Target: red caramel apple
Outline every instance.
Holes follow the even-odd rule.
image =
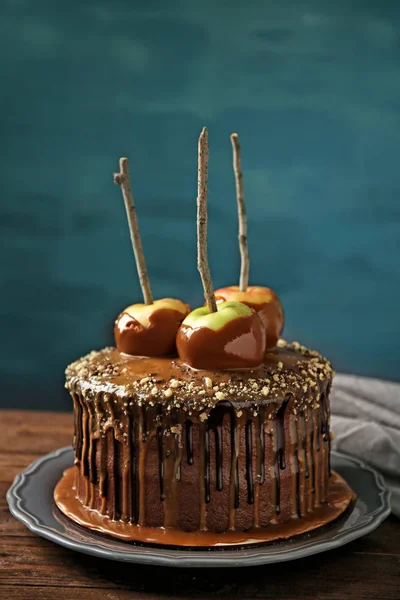
[[[207,306],[201,307],[191,312],[184,320],[178,331],[176,342],[179,355],[182,361],[194,369],[214,370],[239,369],[249,369],[259,367],[263,361],[265,349],[265,329],[257,313],[251,308],[239,302],[223,302],[218,305],[218,312],[211,312]]]
[[[249,286],[246,291],[240,291],[240,286],[230,286],[215,290],[216,302],[229,301],[240,302],[254,309],[259,315],[266,329],[266,348],[269,349],[275,347],[282,333],[284,325],[284,313],[282,305],[278,297],[274,291],[267,287],[255,286]]]
[[[156,300],[151,304],[135,304],[128,307],[119,315],[115,323],[114,333],[116,345],[119,351],[130,355],[143,356],[163,356],[172,354],[176,352],[176,335],[181,324],[190,311],[190,307],[178,299],[167,298]]]

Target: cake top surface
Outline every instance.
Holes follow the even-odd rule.
[[[161,404],[176,408],[183,406],[195,410],[212,407],[224,400],[240,405],[267,403],[283,400],[289,393],[298,398],[305,398],[311,392],[309,396],[315,398],[315,392],[332,379],[333,373],[331,363],[315,351],[309,350],[297,342],[288,343],[281,339],[276,348],[266,353],[264,363],[256,369],[243,371],[196,371],[181,362],[179,358],[161,358],[135,357],[126,355],[111,347],[98,351],[94,351],[68,366],[66,370],[66,387],[72,392],[79,392],[88,397],[101,393],[115,396],[140,405],[150,405]]]

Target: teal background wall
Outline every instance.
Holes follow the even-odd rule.
[[[1,406],[64,409],[71,405],[62,387],[64,365],[93,348],[112,343],[112,323],[119,310],[140,298],[121,195],[111,179],[120,155],[129,156],[144,245],[155,297],[178,296],[196,306],[203,298],[195,261],[196,144],[202,125],[208,125],[210,145],[209,252],[215,286],[236,283],[239,269],[235,197],[229,133],[240,132],[249,220],[252,283],[271,285],[281,296],[286,309],[286,336],[317,348],[333,359],[336,369],[400,380],[399,319],[400,265],[400,4],[394,1],[328,0],[249,2],[113,0],[55,2],[48,0],[2,0],[0,7],[0,251]]]

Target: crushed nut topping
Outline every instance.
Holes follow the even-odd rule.
[[[120,402],[129,411],[131,406],[162,405],[168,410],[179,408],[190,414],[196,412],[206,415],[220,401],[225,400],[234,404],[236,415],[244,408],[258,407],[264,405],[278,404],[289,394],[293,396],[296,407],[300,410],[309,403],[320,401],[320,397],[333,378],[334,373],[330,362],[316,352],[307,349],[298,342],[289,343],[280,339],[276,348],[267,352],[265,362],[261,367],[248,371],[214,372],[194,371],[179,360],[143,358],[132,357],[121,354],[114,348],[106,348],[98,352],[94,351],[70,365],[66,370],[66,386],[72,394],[77,393],[90,400],[101,394],[104,401]]]

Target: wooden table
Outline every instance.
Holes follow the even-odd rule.
[[[361,600],[400,600],[400,521],[392,516],[375,532],[340,549],[293,562],[262,567],[230,569],[175,569],[118,563],[80,554],[58,546],[31,533],[9,513],[5,498],[6,492],[15,475],[39,456],[71,442],[72,430],[72,414],[15,411],[0,411],[0,599],[76,599],[115,600],[131,598],[236,598],[247,599],[258,598]]]

